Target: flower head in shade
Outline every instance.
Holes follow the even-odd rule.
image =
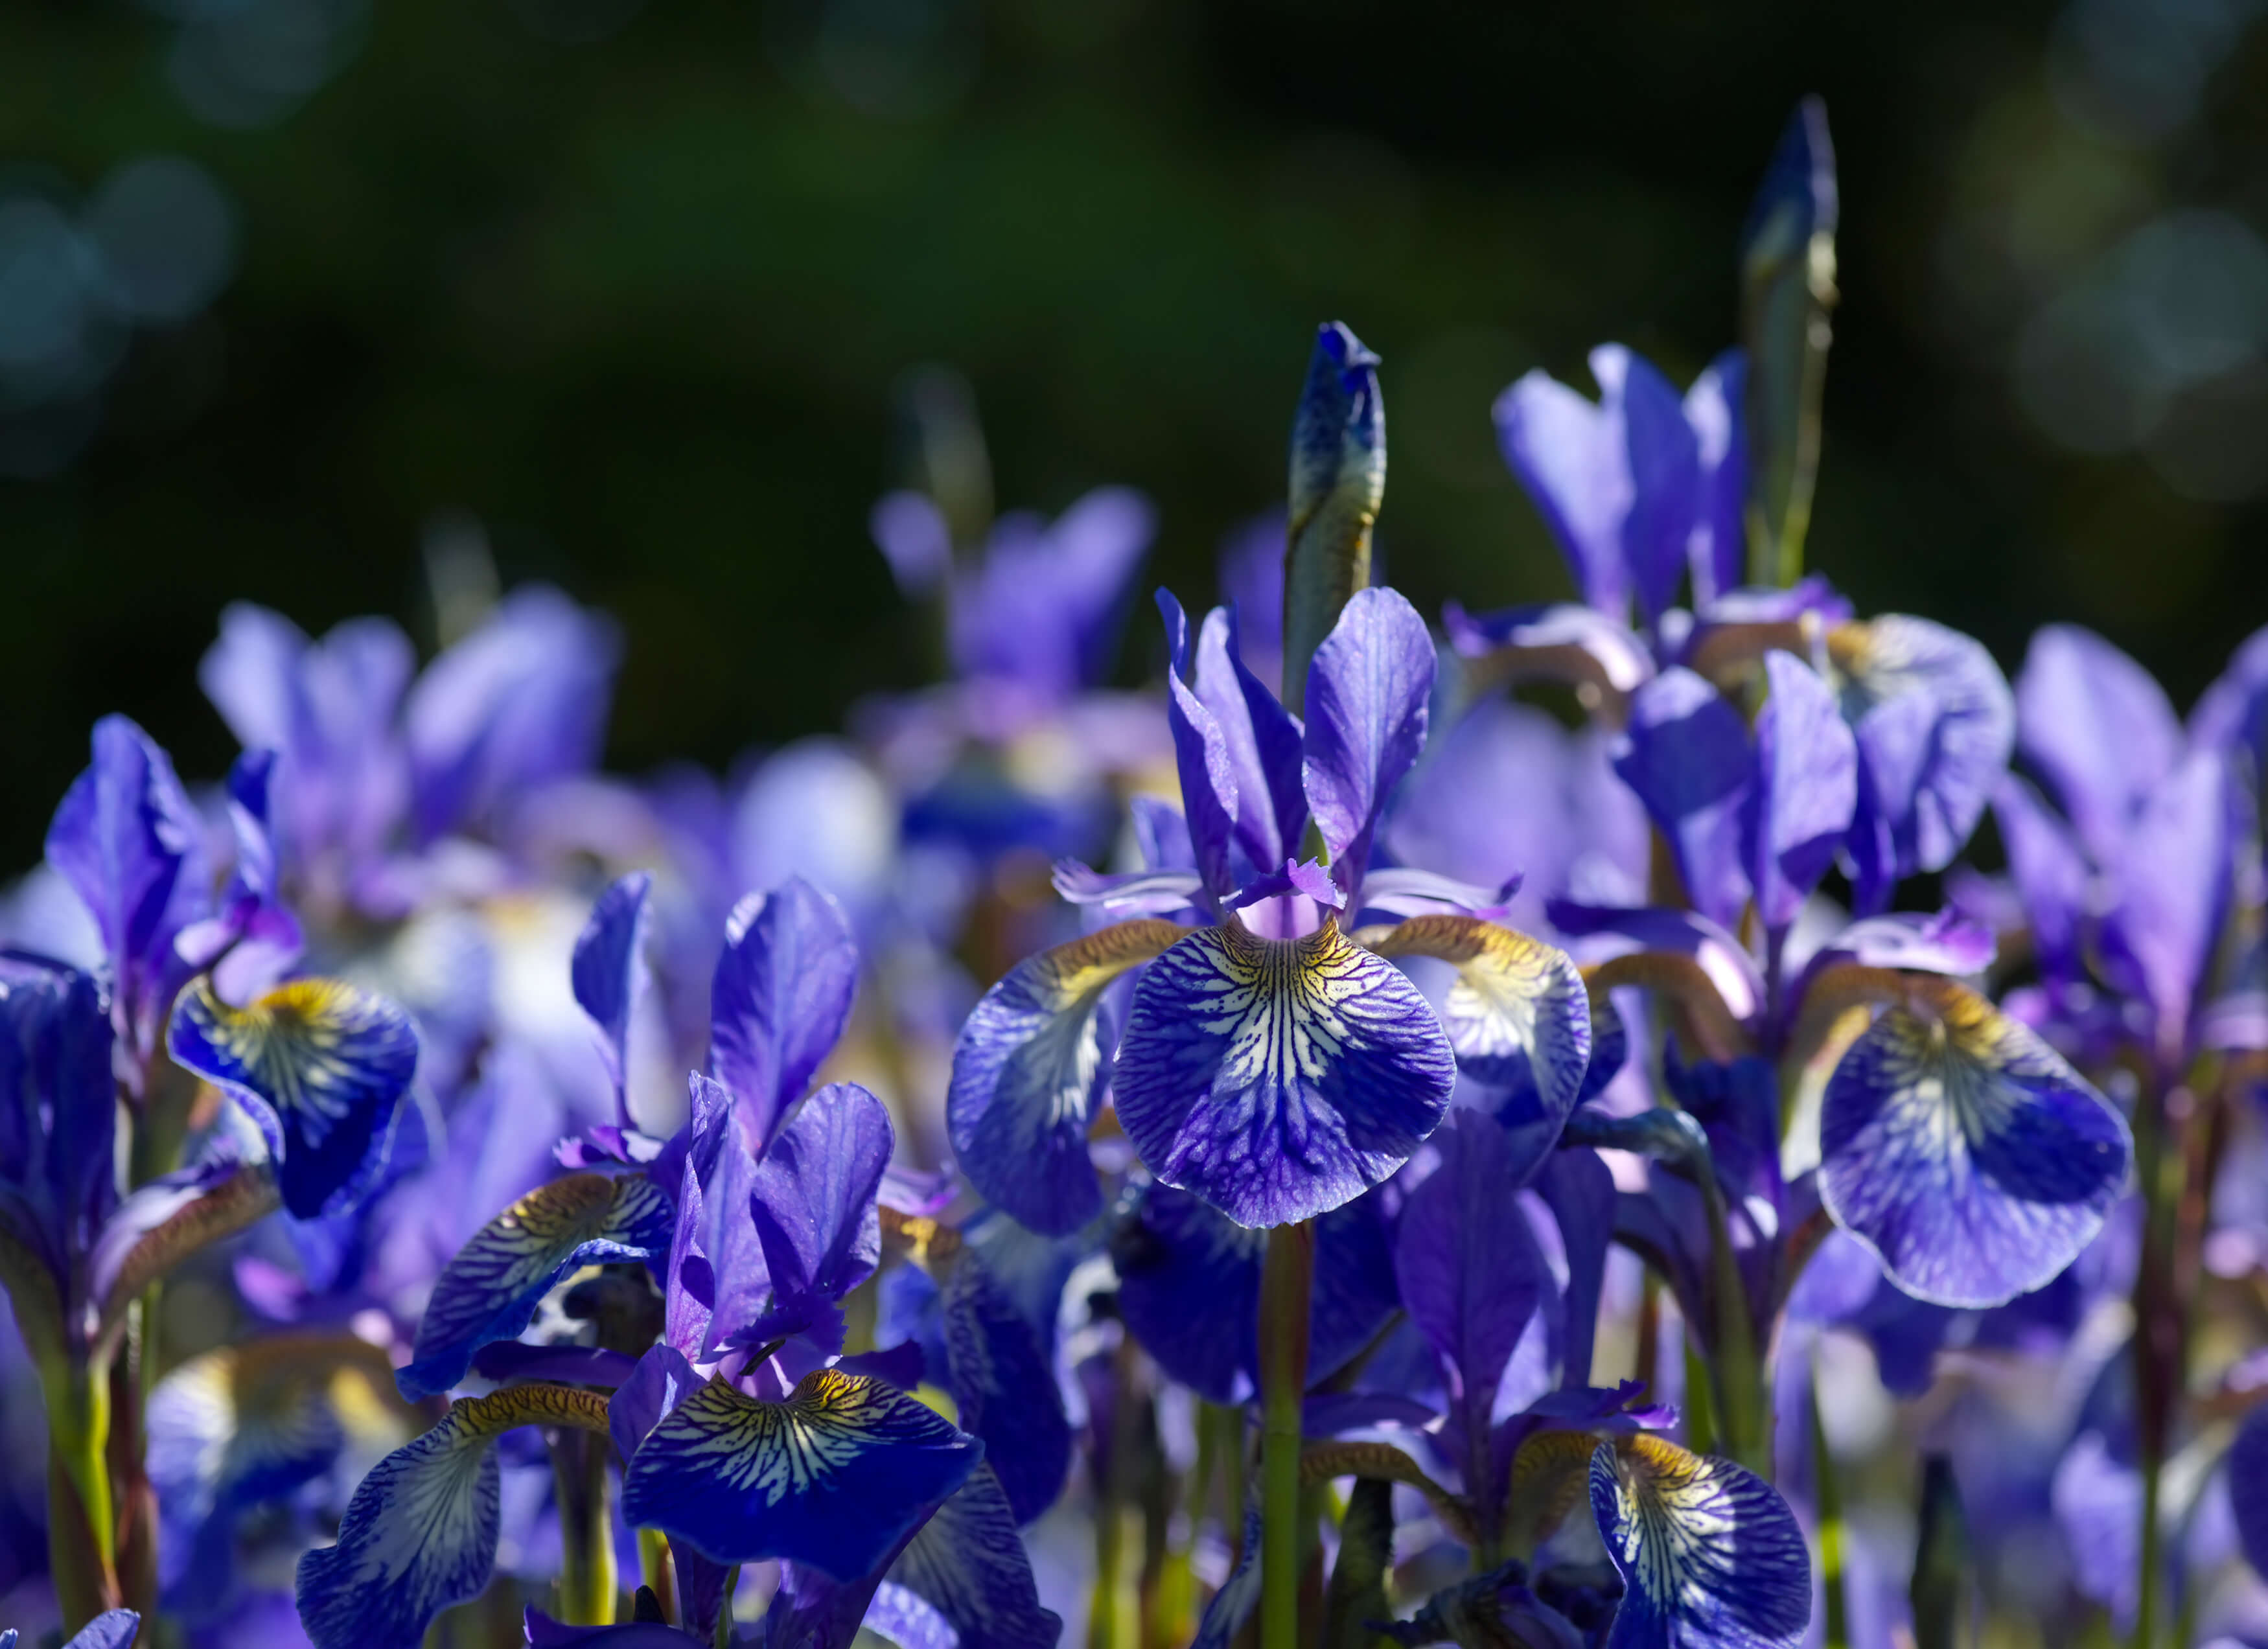
[[[1241,663],[1233,615],[1219,609],[1206,619],[1194,657],[1180,607],[1161,593],[1174,661],[1168,710],[1182,783],[1183,816],[1153,835],[1170,861],[1126,876],[1101,876],[1075,863],[1058,867],[1057,887],[1074,901],[1128,919],[1026,961],[989,992],[961,1035],[947,1120],[962,1168],[989,1199],[1036,1231],[1075,1230],[1101,1206],[1085,1139],[1104,1092],[1150,1173],[1249,1227],[1306,1219],[1344,1204],[1396,1169],[1440,1119],[1461,1057],[1519,1063],[1564,1115],[1588,1058],[1588,1025],[1572,970],[1557,953],[1469,913],[1496,909],[1496,894],[1371,864],[1375,835],[1391,795],[1423,749],[1434,656],[1423,622],[1397,593],[1381,587],[1356,593],[1315,655],[1307,676],[1304,726]],[[1444,954],[1460,968],[1448,1032],[1386,953]],[[1411,910],[1438,913],[1405,931],[1392,924]],[[1147,963],[1129,998],[1114,983]],[[1327,857],[1301,858],[1311,829]]]

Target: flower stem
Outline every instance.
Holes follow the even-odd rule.
[[[73,1632],[121,1601],[115,1566],[115,1526],[108,1470],[109,1391],[107,1372],[82,1369],[48,1371],[45,1394],[49,1437],[48,1512],[50,1566],[67,1632]]]
[[[1825,1432],[1820,1401],[1822,1385],[1815,1355],[1810,1371],[1809,1426],[1815,1481],[1815,1499],[1824,1600],[1824,1628],[1821,1649],[1849,1649],[1845,1586],[1845,1543],[1841,1498],[1837,1468]]]
[[[614,1624],[618,1586],[608,1471],[608,1439],[578,1430],[561,1430],[551,1445],[562,1542],[562,1561],[559,1585],[561,1618],[569,1624],[605,1625]]]
[[[677,1596],[674,1572],[667,1538],[659,1529],[640,1528],[637,1533],[642,1585],[653,1593],[666,1623],[676,1623],[681,1620],[681,1610]]]
[[[1263,1544],[1262,1649],[1297,1649],[1301,1560],[1301,1501],[1300,1475],[1303,1407],[1309,1350],[1309,1319],[1314,1249],[1312,1225],[1300,1222],[1269,1229],[1263,1263],[1258,1329],[1263,1421]]]

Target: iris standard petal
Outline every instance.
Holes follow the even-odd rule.
[[[2236,857],[2235,826],[2238,806],[2223,754],[2209,749],[2192,752],[2140,801],[2110,868],[2117,900],[2102,926],[2107,968],[2114,981],[2148,1004],[2156,1018],[2160,1043],[2177,1059],[2228,911]]]
[[[627,1099],[629,1037],[631,1017],[649,980],[644,951],[652,873],[637,871],[618,880],[601,894],[573,948],[570,974],[576,1000],[597,1032],[600,1054],[615,1093],[617,1119],[625,1128],[630,1124]]]
[[[1593,350],[1588,363],[1602,391],[1602,407],[1618,422],[1624,460],[1631,482],[1630,507],[1618,533],[1623,562],[1643,616],[1651,623],[1674,604],[1685,575],[1700,478],[1697,443],[1677,392],[1653,364],[1623,346],[1609,344]]]
[[[1152,964],[1136,990],[1116,1075],[1116,1109],[1130,1142],[1158,1179],[1195,1192],[1240,1224],[1258,1226],[1308,1218],[1348,1202],[1397,1169],[1440,1120],[1454,1082],[1454,1056],[1422,995],[1393,965],[1351,943],[1332,921],[1300,940],[1259,939],[1234,921],[1184,937]]]
[[[92,1249],[117,1203],[115,1145],[117,1121],[112,1028],[95,976],[44,959],[0,951],[0,1272],[27,1336],[63,1333],[62,1300],[76,1257]],[[40,1314],[40,1329],[33,1329],[34,1297],[54,1303],[55,1312]]]
[[[1462,1070],[1491,1086],[1508,1088],[1529,1101],[1512,1121],[1563,1120],[1581,1097],[1593,1045],[1587,994],[1580,971],[1565,953],[1528,936],[1475,917],[1429,914],[1410,918],[1382,931],[1361,935],[1373,953],[1385,958],[1425,954],[1454,963],[1459,973],[1444,1002],[1440,1020]]]
[[[1565,554],[1586,606],[1627,622],[1630,590],[1619,541],[1619,527],[1629,509],[1633,490],[1616,421],[1608,409],[1538,369],[1528,372],[1499,394],[1491,411],[1503,458],[1528,494]]]
[[[229,1093],[256,1122],[276,1160],[278,1182],[288,1211],[306,1219],[349,1208],[369,1189],[383,1166],[399,1101],[410,1084],[419,1053],[409,1014],[387,999],[336,980],[305,979],[288,983],[240,1010],[226,1006],[202,979],[195,983],[176,1002],[167,1048],[174,1061]]]
[[[1167,628],[1169,653],[1167,714],[1186,822],[1195,864],[1209,893],[1218,899],[1233,891],[1236,881],[1231,858],[1241,801],[1235,758],[1223,728],[1193,688],[1184,682],[1190,659],[1188,622],[1172,593],[1160,588],[1155,597]]]
[[[895,1141],[887,1111],[872,1093],[854,1084],[835,1084],[822,1089],[799,1107],[754,1167],[750,1207],[772,1290],[767,1314],[780,1322],[766,1337],[792,1331],[787,1321],[813,1310],[827,1310],[873,1273],[880,1258],[880,1239],[876,1195]]]
[[[585,1173],[566,1176],[528,1193],[483,1226],[448,1264],[437,1280],[416,1337],[415,1360],[396,1372],[402,1395],[414,1400],[444,1392],[462,1380],[474,1353],[485,1343],[514,1337],[526,1328],[544,1295],[565,1275],[582,1265],[656,1259],[670,1247],[674,1211],[666,1195],[642,1175]]]
[[[1399,593],[1382,587],[1356,592],[1314,654],[1307,673],[1302,780],[1316,827],[1329,852],[1331,876],[1344,893],[1353,894],[1367,865],[1374,830],[1397,784],[1415,764],[1425,745],[1436,664],[1432,644],[1422,618]]]
[[[1114,1036],[1103,1012],[1103,994],[1115,979],[1165,951],[1190,931],[1153,917],[1121,924],[1029,957],[989,990],[965,1023],[956,1045],[946,1103],[947,1129],[961,1168],[986,1198],[1034,1230],[1059,1236],[1078,1229],[1101,1208],[1101,1196],[1087,1154],[1086,1134],[1095,1108],[1110,1080]]]
[[[983,1441],[986,1473],[996,1476],[1016,1523],[1028,1523],[1051,1506],[1062,1489],[1070,1464],[1071,1437],[1055,1372],[1036,1333],[981,1256],[965,1248],[952,1260],[939,1292],[949,1384],[961,1428]]]
[[[747,894],[732,911],[711,987],[711,1072],[735,1094],[746,1115],[752,1145],[760,1150],[840,1037],[850,1010],[858,967],[858,947],[847,918],[836,901],[800,877],[791,877],[774,890]]]
[[[438,1426],[382,1460],[357,1486],[341,1523],[336,1544],[307,1552],[298,1562],[297,1594],[302,1623],[315,1649],[361,1649],[362,1645],[415,1645],[435,1614],[483,1591],[491,1577],[500,1523],[500,1476],[492,1445],[504,1432],[526,1424],[569,1427],[606,1434],[606,1400],[597,1394],[550,1386],[518,1386],[456,1402]]]
[[[1760,918],[1771,931],[1785,931],[1831,865],[1851,825],[1857,798],[1858,751],[1854,735],[1842,718],[1830,687],[1808,665],[1780,650],[1766,653],[1764,662],[1769,693],[1756,721],[1756,783],[1747,798],[1741,821],[1742,850]]]
[[[633,1526],[659,1528],[724,1564],[780,1558],[806,1564],[840,1579],[873,1571],[932,1507],[966,1483],[984,1449],[921,1402],[879,1380],[823,1368],[805,1377],[785,1401],[768,1403],[716,1381],[694,1393],[655,1426],[631,1461],[624,1483],[622,1511]]]
[[[989,1460],[924,1524],[891,1567],[866,1616],[865,1625],[904,1649],[1051,1649],[1062,1633],[1062,1620],[1040,1604],[1035,1576],[1007,1500]]]
[[[1748,377],[1745,353],[1737,348],[1722,352],[1693,382],[1683,401],[1683,411],[1696,441],[1697,472],[1693,530],[1689,548],[1695,608],[1704,608],[1744,582],[1746,553],[1745,496],[1749,471],[1744,407]]]
[[[2078,841],[2027,781],[2010,774],[1994,791],[1993,806],[2011,875],[2024,910],[2042,971],[2053,983],[2074,983],[2085,977],[2082,947],[2092,873]]]
[[[1591,1505],[1610,1560],[1624,1581],[1625,1594],[1606,1641],[1609,1649],[1793,1649],[1803,1640],[1810,1619],[1811,1563],[1801,1531],[1785,1501],[1759,1476],[1728,1461],[1694,1454],[1665,1439],[1644,1433],[1608,1438],[1593,1453],[1589,1477]]]
[[[1741,865],[1741,818],[1756,777],[1749,730],[1737,710],[1702,676],[1676,666],[1645,683],[1631,696],[1630,722],[1616,747],[1613,765],[1669,842],[1692,904],[1704,916],[1727,927],[1737,924],[1750,891]]]
[[[2098,863],[2115,858],[2128,818],[2145,795],[2173,769],[2182,753],[2183,729],[2163,689],[2138,662],[2097,634],[2077,626],[2051,623],[2034,634],[2014,688],[2021,753],[2048,784]]]
[[[1270,867],[1297,855],[1304,833],[1308,809],[1301,784],[1302,726],[1244,665],[1238,641],[1238,621],[1230,608],[1214,608],[1203,622],[1198,640],[1194,690],[1219,725],[1235,777],[1237,799],[1233,838],[1254,866]]]
[[[1949,981],[1913,981],[1913,1005],[1890,1005],[1843,1056],[1827,1086],[1822,1109],[1819,1194],[1832,1218],[1876,1251],[1894,1282],[1916,1298],[1952,1307],[1994,1307],[2050,1281],[2093,1239],[2126,1182],[2132,1150],[2127,1126],[2116,1111],[2030,1029]]]

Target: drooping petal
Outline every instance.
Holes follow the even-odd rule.
[[[570,973],[576,1000],[597,1032],[600,1053],[615,1091],[618,1122],[625,1128],[631,1124],[627,1096],[630,1027],[638,1000],[648,985],[648,972],[644,954],[648,898],[653,880],[650,872],[637,871],[618,880],[601,894],[574,946]]]
[[[386,1457],[359,1484],[341,1522],[337,1543],[306,1552],[298,1562],[297,1591],[301,1620],[314,1649],[357,1649],[371,1644],[415,1644],[435,1615],[485,1590],[492,1572],[500,1522],[500,1475],[492,1444],[504,1432],[523,1424],[563,1425],[605,1434],[606,1401],[600,1395],[528,1384],[458,1402],[434,1429]]]
[[[1835,1222],[1868,1243],[1898,1286],[1923,1300],[1956,1307],[1997,1306],[2054,1277],[2095,1234],[2125,1184],[2132,1151],[2127,1127],[2117,1112],[2031,1030],[1957,985],[1929,981],[1926,1014],[1903,1005],[1888,1007],[1842,1058],[1827,1086],[1822,1114],[1819,1194]]]
[[[527,1194],[483,1226],[446,1266],[435,1284],[416,1338],[414,1360],[396,1373],[402,1395],[414,1400],[446,1391],[463,1379],[474,1353],[485,1343],[516,1337],[526,1326],[543,1297],[563,1276],[583,1265],[657,1259],[670,1247],[674,1212],[669,1198],[644,1176],[579,1174],[563,1177]]]
[[[830,1313],[834,1305],[873,1273],[880,1259],[880,1240],[876,1195],[895,1141],[887,1111],[872,1093],[854,1084],[836,1084],[820,1090],[799,1108],[755,1166],[748,1202],[772,1293],[762,1323],[750,1327],[729,1324],[729,1343],[748,1343],[801,1330]]]
[[[55,813],[44,845],[48,863],[73,887],[93,917],[111,972],[111,1008],[124,1078],[137,1095],[173,996],[191,971],[174,951],[176,935],[207,912],[210,893],[200,823],[166,753],[134,721],[114,714],[96,723],[92,740],[92,763],[76,778]]]
[[[1825,681],[1807,664],[1782,651],[1772,651],[1764,659],[1769,695],[1756,720],[1756,784],[1749,794],[1741,821],[1743,855],[1762,923],[1774,932],[1786,931],[1832,862],[1851,824],[1857,797],[1857,745]]]
[[[838,1040],[850,1012],[858,966],[858,948],[848,919],[833,898],[799,876],[768,892],[751,894],[740,902],[726,922],[725,946],[712,979],[711,1071],[739,1099],[753,1145],[761,1148]]]
[[[863,1623],[903,1649],[1051,1649],[1061,1635],[1062,1620],[1040,1604],[1034,1574],[1006,1498],[989,1459],[919,1529],[888,1572]]]
[[[1296,712],[1306,678],[1292,679],[1314,652],[1350,599],[1371,583],[1371,535],[1383,497],[1387,458],[1383,408],[1377,371],[1380,360],[1341,322],[1321,326],[1293,422],[1289,467],[1285,636],[1285,703]]]
[[[961,1169],[988,1199],[1034,1230],[1059,1236],[1080,1227],[1101,1205],[1086,1140],[1094,1108],[1110,1080],[1114,1030],[1104,1011],[1104,993],[1112,982],[1181,939],[1189,931],[1162,919],[1122,923],[1027,958],[988,991],[964,1025],[956,1045],[946,1103],[947,1128]]]
[[[1194,688],[1220,730],[1235,777],[1237,799],[1234,838],[1252,865],[1267,868],[1298,855],[1305,828],[1307,807],[1301,784],[1302,731],[1300,724],[1245,666],[1239,647],[1237,618],[1228,608],[1214,608],[1200,628]]]
[[[836,1579],[855,1579],[878,1565],[930,1509],[965,1483],[982,1458],[983,1447],[917,1401],[876,1379],[822,1369],[806,1376],[784,1402],[767,1403],[716,1381],[694,1393],[655,1426],[630,1463],[623,1488],[623,1513],[633,1525],[657,1527],[723,1564],[781,1558],[807,1564]]]
[[[94,976],[42,959],[0,951],[0,1275],[28,1336],[34,1297],[50,1302],[44,1323],[57,1335],[63,1333],[63,1302],[75,1259],[89,1252],[116,1204],[116,1112],[112,1027]]]
[[[1486,1085],[1513,1091],[1506,1103],[1521,1105],[1520,1121],[1561,1121],[1578,1101],[1592,1050],[1588,998],[1580,973],[1563,951],[1491,923],[1464,917],[1420,915],[1366,939],[1380,956],[1428,955],[1454,963],[1459,975],[1443,1004],[1441,1022],[1462,1069]]]
[[[1444,629],[1456,652],[1464,658],[1490,660],[1513,680],[1532,677],[1595,687],[1617,702],[1655,673],[1655,662],[1644,640],[1622,621],[1587,605],[1572,602],[1535,604],[1472,615],[1454,601],[1443,609]]]
[[[1829,634],[1829,655],[1841,680],[1842,707],[1858,741],[1859,777],[1852,843],[1861,881],[1859,905],[1862,913],[1883,908],[1893,883],[1905,876],[1942,870],[1962,850],[2006,770],[2015,737],[2015,703],[1998,666],[1980,642],[1926,619],[1887,614],[1864,624],[1841,624]]]
[[[1240,1224],[1260,1226],[1311,1218],[1349,1201],[1395,1170],[1440,1122],[1454,1080],[1454,1056],[1423,997],[1392,965],[1350,943],[1331,922],[1305,939],[1259,939],[1233,922],[1183,937],[1152,964],[1137,988],[1116,1074],[1116,1109],[1130,1139],[1157,1178],[1197,1193]]]
[[[1614,769],[1639,799],[1672,847],[1687,892],[1700,914],[1727,927],[1737,923],[1750,891],[1740,853],[1742,813],[1755,781],[1755,764],[1747,728],[1736,709],[1704,678],[1678,666],[1650,680],[1631,696],[1630,723],[1616,745]]]
[[[2157,1018],[2159,1039],[2172,1051],[2181,1049],[2228,909],[2235,862],[2234,809],[2226,760],[2219,751],[2201,750],[2191,754],[2140,801],[2110,868],[2118,899],[2102,924],[2107,967],[2117,983],[2147,1003]]]
[[[1112,920],[1127,920],[1145,917],[1164,917],[1205,903],[1208,896],[1200,876],[1191,869],[1155,869],[1120,873],[1101,873],[1074,858],[1057,862],[1050,878],[1057,893],[1070,903],[1097,908]]]
[[[1415,764],[1424,747],[1436,658],[1425,622],[1404,598],[1389,588],[1356,592],[1314,656],[1307,677],[1302,775],[1309,807],[1330,856],[1333,880],[1351,895],[1367,865],[1374,830],[1397,784]]]
[[[2173,769],[2182,753],[2182,728],[2162,688],[2135,660],[2099,636],[2074,625],[2045,625],[2034,635],[2014,689],[2021,752],[2044,778],[2098,864],[2115,859],[2131,815],[2147,793]]]
[[[1054,1372],[1036,1334],[979,1254],[965,1249],[954,1260],[940,1289],[947,1378],[961,1428],[984,1442],[986,1471],[996,1475],[1016,1524],[1028,1523],[1054,1504],[1070,1467],[1071,1436]]]
[[[286,1209],[302,1219],[343,1211],[370,1190],[383,1166],[399,1102],[415,1072],[419,1048],[409,1014],[389,1000],[336,980],[303,979],[288,983],[242,1009],[229,1008],[202,979],[180,995],[173,1019],[167,1049],[174,1061],[229,1093],[258,1125],[275,1159]]]
[[[1210,894],[1218,898],[1233,892],[1236,881],[1231,857],[1241,802],[1235,762],[1223,729],[1194,688],[1183,681],[1190,665],[1187,617],[1171,593],[1161,588],[1155,598],[1167,627],[1169,653],[1167,714],[1182,793],[1182,805],[1197,866]]]
[[[1801,1530],[1784,1500],[1760,1477],[1729,1461],[1697,1455],[1660,1437],[1638,1433],[1603,1439],[1593,1454],[1589,1477],[1592,1508],[1609,1557],[1627,1588],[1607,1640],[1609,1649],[1793,1649],[1802,1641],[1810,1620],[1811,1564]]]
[[[1457,1432],[1474,1461],[1484,1457],[1498,1385],[1549,1284],[1543,1260],[1513,1187],[1510,1145],[1501,1125],[1483,1114],[1455,1114],[1434,1137],[1441,1164],[1412,1192],[1403,1211],[1394,1255],[1404,1307],[1442,1364],[1455,1412]],[[1496,1486],[1468,1483],[1483,1504],[1492,1504]]]
[[[62,1649],[127,1649],[136,1641],[140,1622],[140,1616],[132,1609],[119,1609],[107,1611],[96,1617],[70,1638]],[[13,1630],[6,1636],[14,1637]]]
[[[1239,1226],[1189,1193],[1154,1183],[1145,1190],[1135,1218],[1113,1237],[1111,1255],[1119,1277],[1121,1310],[1135,1336],[1170,1376],[1213,1402],[1243,1403],[1258,1389],[1257,1311],[1264,1239],[1262,1233]],[[1399,1305],[1390,1248],[1376,1196],[1365,1196],[1324,1215],[1316,1222],[1316,1261],[1310,1310],[1310,1376],[1321,1381],[1373,1340]]]

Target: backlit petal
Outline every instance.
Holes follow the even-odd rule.
[[[1302,779],[1315,825],[1329,851],[1333,880],[1349,894],[1359,885],[1371,850],[1373,832],[1397,784],[1415,764],[1425,745],[1436,665],[1433,645],[1424,622],[1404,597],[1389,588],[1357,591],[1315,653],[1307,674]]]
[[[1770,693],[1756,720],[1756,778],[1741,821],[1742,849],[1761,918],[1770,931],[1785,931],[1832,863],[1852,823],[1857,796],[1857,744],[1826,682],[1806,662],[1775,649],[1764,660]]]
[[[1607,1641],[1609,1649],[1792,1649],[1803,1639],[1810,1619],[1811,1563],[1800,1528],[1782,1498],[1761,1478],[1729,1461],[1697,1455],[1659,1436],[1638,1434],[1608,1439],[1593,1453],[1589,1482],[1593,1511],[1609,1557],[1627,1588]]]
[[[1631,695],[1629,726],[1616,745],[1613,765],[1669,842],[1692,905],[1705,917],[1727,927],[1737,924],[1750,888],[1741,865],[1741,815],[1755,778],[1755,762],[1748,729],[1738,710],[1704,678],[1679,666],[1654,677]]]
[[[721,1563],[782,1558],[805,1563],[841,1579],[871,1572],[933,1505],[963,1484],[982,1458],[983,1447],[917,1401],[878,1380],[824,1369],[807,1375],[784,1402],[763,1402],[717,1381],[696,1392],[656,1424],[632,1461],[624,1483],[623,1512],[633,1526],[659,1528]]]
[[[762,1147],[838,1040],[850,1012],[858,966],[858,948],[846,917],[834,899],[799,876],[773,889],[742,898],[727,920],[725,946],[712,977],[711,1071],[740,1101],[754,1146]]]
[[[1116,1076],[1116,1108],[1128,1137],[1156,1177],[1199,1195],[1241,1225],[1266,1226],[1307,1218],[1346,1203],[1395,1170],[1440,1122],[1454,1081],[1454,1056],[1422,995],[1392,964],[1350,943],[1331,923],[1298,940],[1260,939],[1233,923],[1190,933],[1154,961],[1137,988]]]
[[[988,992],[963,1027],[956,1047],[946,1105],[947,1127],[961,1168],[986,1197],[1027,1226],[1052,1235],[1079,1229],[1100,1208],[1101,1200],[1086,1141],[1094,1110],[1110,1079],[1113,1030],[1102,1011],[1104,992],[1113,981],[1183,938],[1189,931],[1160,918],[1120,924],[1026,959]]]
[[[617,1118],[623,1126],[630,1125],[627,1101],[628,1045],[631,1017],[649,980],[644,953],[648,901],[652,881],[651,872],[635,872],[615,881],[600,895],[574,947],[570,971],[575,998],[596,1030],[600,1055],[616,1096]]]
[[[531,1191],[483,1226],[446,1266],[434,1286],[416,1336],[414,1361],[397,1372],[402,1395],[413,1400],[446,1391],[463,1379],[474,1353],[482,1345],[519,1335],[544,1296],[566,1273],[587,1264],[652,1260],[667,1251],[674,1213],[667,1196],[643,1176],[586,1174],[569,1175]]]
[[[2125,1183],[2132,1148],[2119,1115],[2031,1030],[1958,985],[1930,981],[1927,1010],[1889,1006],[1842,1058],[1827,1086],[1822,1121],[1821,1198],[1836,1222],[1874,1248],[1895,1283],[1917,1298],[1954,1307],[1993,1307],[2050,1281],[2093,1239]]]
[[[175,1061],[223,1088],[243,1105],[269,1140],[286,1209],[302,1219],[343,1211],[367,1191],[383,1166],[399,1101],[412,1079],[419,1052],[409,1015],[393,1002],[336,980],[306,979],[289,982],[241,1010],[226,1006],[202,980],[183,993],[175,1008],[167,1049]]]

